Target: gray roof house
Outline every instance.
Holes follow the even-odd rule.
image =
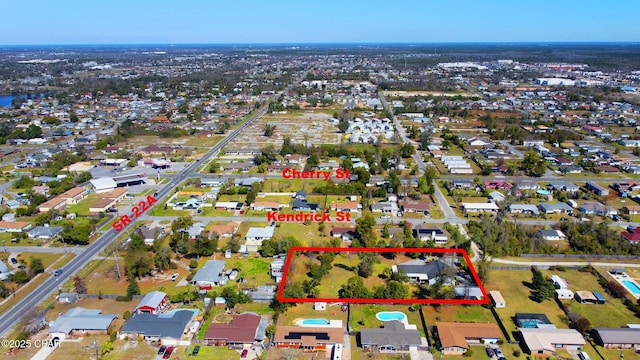
[[[12,273],[9,267],[2,261],[0,261],[0,280],[5,281]]]
[[[224,267],[226,261],[220,260],[208,260],[205,264],[201,269],[199,269],[192,279],[191,283],[198,286],[202,289],[210,288],[211,286],[215,286],[219,284]]]
[[[53,226],[37,226],[32,229],[27,232],[27,233],[30,238],[36,239],[49,240],[60,234],[63,230],[63,227]]]
[[[573,212],[573,208],[571,208],[568,204],[564,203],[540,203],[539,206],[542,212],[548,214],[555,213],[559,213],[572,214]]]
[[[558,182],[550,182],[549,185],[554,191],[558,191],[575,192],[579,190],[580,188],[579,186],[570,182],[560,181],[556,181]]]
[[[196,222],[198,223],[194,223],[191,227],[186,230],[190,239],[194,239],[203,232],[205,228],[205,224],[201,222]]]
[[[597,344],[606,348],[613,349],[636,348],[640,347],[640,328],[594,328],[591,333],[592,338]]]
[[[408,276],[410,280],[419,283],[423,283],[427,282],[431,285],[435,284],[436,281],[445,265],[445,263],[439,260],[429,262],[419,259],[415,259],[396,265],[392,265],[392,272],[403,272]]]
[[[536,205],[530,204],[510,204],[509,207],[509,211],[512,213],[528,213],[532,215],[539,215],[540,213]]]
[[[81,336],[85,336],[85,334],[106,334],[110,327],[113,321],[117,318],[117,314],[101,314],[101,310],[97,309],[85,309],[80,307],[76,307],[71,309],[56,319],[48,330],[49,338],[67,339],[65,338],[76,335]]]
[[[407,329],[407,325],[399,321],[394,320],[392,321],[385,321],[382,328],[362,328],[360,333],[362,348],[370,350],[384,352],[406,352],[413,348],[417,349],[418,346],[421,345],[421,339],[419,331],[415,327]]]
[[[192,320],[194,313],[189,310],[182,310],[167,314],[160,314],[140,313],[132,315],[121,328],[118,333],[120,338],[123,339],[127,336],[134,337],[143,336],[145,340],[152,341],[160,340],[162,345],[167,345],[176,346]]]
[[[66,293],[60,293],[57,297],[58,302],[63,303],[74,303],[78,301],[79,297],[78,293],[73,292],[70,292]]]

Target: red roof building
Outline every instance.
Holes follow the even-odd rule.
[[[621,235],[631,243],[640,244],[640,227],[635,227],[632,232],[626,231],[622,232]]]
[[[261,326],[262,319],[260,316],[248,313],[245,313],[240,315],[236,315],[229,324],[213,323],[208,328],[204,338],[206,345],[213,346],[223,346],[249,344],[253,344],[256,340],[261,342],[264,338],[264,330]]]

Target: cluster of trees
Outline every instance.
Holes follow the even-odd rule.
[[[534,291],[534,298],[539,302],[541,302],[551,298],[554,295],[555,289],[553,282],[545,278],[541,271],[534,267],[533,266],[532,270],[532,278],[531,287]]]
[[[38,274],[44,272],[44,266],[40,258],[30,257],[28,266],[26,270],[21,269],[17,271],[12,275],[11,274],[10,280],[18,284],[23,284],[28,282],[34,277]],[[10,292],[4,283],[0,289],[0,297],[7,297]]]
[[[200,256],[211,256],[218,248],[218,238],[215,236],[210,237],[205,233],[197,236],[193,239],[189,239],[187,231],[194,223],[190,215],[174,219],[171,224],[172,234],[169,243],[170,249],[177,253],[193,257]]]
[[[525,153],[523,160],[520,163],[519,167],[526,175],[531,176],[540,177],[544,175],[547,169],[546,162],[538,153],[532,150]]]
[[[624,255],[640,255],[640,247],[633,245],[627,241],[605,223],[590,222],[565,222],[561,224],[561,229],[567,236],[572,252],[576,253],[591,254]]]
[[[99,220],[96,218],[90,218],[88,222],[84,221],[66,221],[63,225],[63,230],[60,234],[61,240],[66,244],[81,245],[85,245],[89,243],[89,239],[91,235],[96,229],[97,224]]]
[[[482,218],[478,220],[471,220],[468,225],[468,234],[471,240],[478,244],[485,254],[490,254],[494,256],[518,256],[523,253],[552,253],[558,250],[550,246],[545,241],[541,240],[537,230],[510,222],[497,223],[494,219]]]
[[[401,282],[396,280],[390,280],[384,285],[375,286],[372,290],[368,289],[364,282],[362,277],[358,276],[355,276],[348,279],[346,284],[342,285],[339,291],[339,298],[366,298],[389,299],[404,299],[409,297],[409,288]]]
[[[276,239],[272,238],[273,239],[264,240],[261,245],[259,252],[264,257],[271,257],[277,254],[287,253],[291,247],[301,246],[302,244],[297,239],[292,236],[287,236]]]

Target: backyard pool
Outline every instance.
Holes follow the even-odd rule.
[[[189,311],[193,312],[193,315],[194,317],[198,315],[199,314],[199,310],[197,309],[174,309],[169,312],[170,314],[174,314],[179,311]]]
[[[316,319],[303,319],[298,322],[299,325],[314,326],[325,326],[330,324],[329,320],[318,318]]]
[[[394,320],[401,321],[406,321],[406,316],[404,313],[395,311],[393,312],[379,312],[376,314],[376,318],[381,321],[390,321]]]
[[[635,295],[640,295],[640,287],[634,281],[628,280],[622,280],[623,285],[632,293]]]

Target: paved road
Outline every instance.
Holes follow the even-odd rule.
[[[555,266],[559,265],[568,266],[584,266],[589,265],[593,266],[614,268],[625,267],[640,268],[640,263],[629,263],[607,262],[578,261],[532,261],[523,259],[522,261],[515,260],[511,260],[496,258],[490,258],[493,263],[516,265],[546,266]]]

